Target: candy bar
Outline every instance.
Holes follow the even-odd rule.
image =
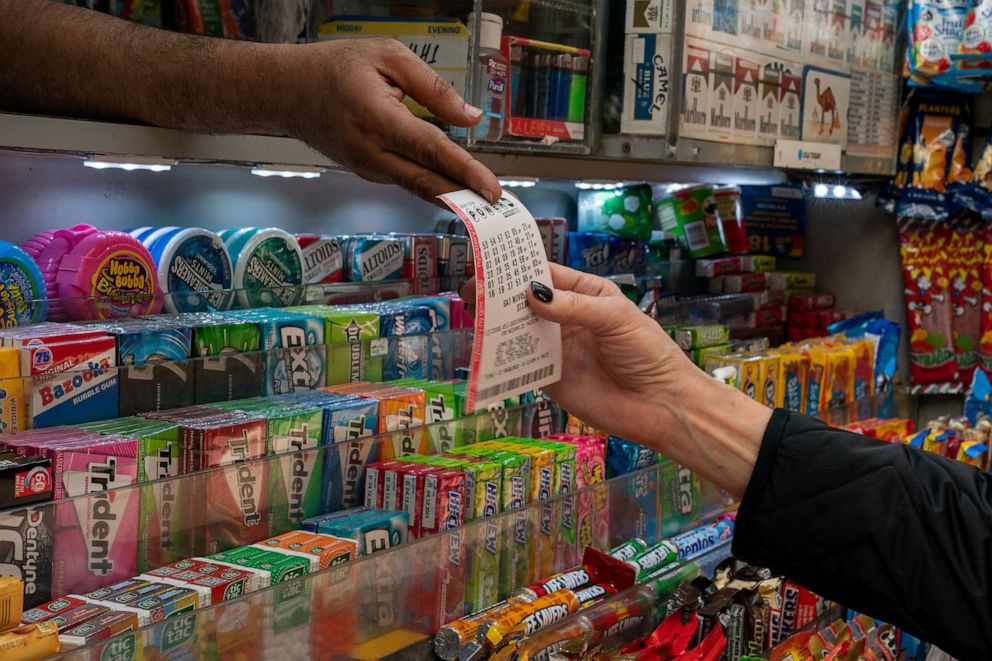
[[[50,657],[61,651],[57,626],[51,622],[43,622],[17,628],[0,634],[0,657],[14,661],[25,661]]]

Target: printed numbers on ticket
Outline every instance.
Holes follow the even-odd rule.
[[[497,203],[491,204],[472,191],[464,190],[439,196],[465,223],[472,242],[477,282],[475,334],[465,408],[470,412],[504,401],[509,397],[544,387],[561,379],[561,334],[559,325],[539,319],[528,306],[527,293],[533,280],[552,287],[544,244],[532,215],[516,197],[505,193]]]

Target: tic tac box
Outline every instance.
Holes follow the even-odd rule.
[[[56,515],[53,592],[59,594],[85,592],[136,574],[138,533],[139,489],[132,488],[137,482],[137,442],[133,439],[123,439],[88,448],[65,450],[62,477],[66,497],[87,496],[58,507]]]
[[[112,418],[118,416],[119,376],[116,367],[116,344],[113,337],[103,336],[73,341],[47,341],[21,349],[21,371],[23,375],[34,377],[30,382],[29,413],[31,425],[35,427],[46,427]]]
[[[20,510],[6,512],[0,518],[0,575],[16,577],[24,582],[24,596],[25,606],[33,609],[51,600],[56,527],[54,504],[42,503]],[[31,614],[30,609],[24,616]]]
[[[32,624],[50,620],[76,607],[87,603],[84,599],[71,595],[67,595],[52,601],[44,603],[23,612],[21,618],[21,623],[26,624]]]
[[[124,611],[110,611],[59,634],[60,643],[67,648],[81,647],[99,640],[103,640],[127,631],[135,631],[139,625],[137,614]]]
[[[190,328],[173,323],[144,320],[135,320],[116,324],[107,324],[107,330],[117,339],[117,364],[122,368],[120,372],[120,416],[127,416],[145,412],[172,409],[190,405],[194,402],[193,365],[190,360],[192,349]]]
[[[224,601],[239,598],[251,590],[253,577],[251,573],[245,570],[195,559],[186,559],[152,570],[142,575],[149,580],[162,582],[191,589],[199,594],[199,607],[203,608]]]
[[[206,403],[248,398],[261,394],[263,373],[262,357],[260,353],[260,330],[258,324],[220,318],[213,320],[211,325],[195,327],[193,333],[194,354],[200,358],[194,361],[195,402]]]

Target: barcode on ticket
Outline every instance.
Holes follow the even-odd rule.
[[[551,377],[554,373],[556,366],[552,364],[526,374],[524,374],[499,384],[494,385],[481,390],[477,395],[477,401],[484,401],[511,391],[520,388],[524,387],[539,380]]]

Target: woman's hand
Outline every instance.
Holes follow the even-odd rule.
[[[436,195],[468,187],[492,203],[500,197],[501,187],[496,176],[435,126],[413,115],[402,101],[408,95],[441,120],[460,127],[474,126],[482,119],[482,111],[466,103],[450,84],[399,41],[386,39],[359,39],[280,47],[291,56],[286,73],[288,89],[292,89],[291,133],[370,181],[399,184],[428,202],[437,204]]]
[[[536,283],[529,293],[529,305],[539,317],[561,324],[563,347],[562,380],[545,389],[560,405],[583,420],[611,434],[645,444],[737,495],[742,495],[752,471],[771,410],[709,376],[693,365],[655,320],[642,313],[611,281],[553,264],[551,268],[554,292]],[[474,301],[474,283],[467,284],[462,293],[466,301]]]

